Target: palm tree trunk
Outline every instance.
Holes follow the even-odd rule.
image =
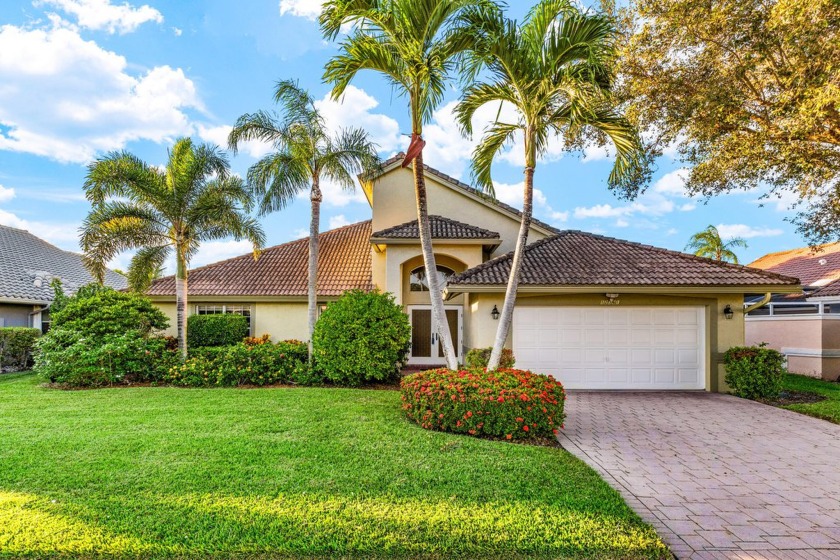
[[[309,361],[312,362],[313,348],[313,337],[317,314],[317,276],[319,241],[320,205],[322,201],[322,194],[319,187],[319,178],[314,176],[311,192],[311,219],[309,241],[308,299],[308,332],[309,338],[308,343]]]
[[[452,370],[457,369],[458,365],[457,355],[455,351],[447,319],[441,290],[438,280],[436,262],[433,250],[431,234],[429,226],[427,193],[423,168],[422,150],[413,163],[413,169],[420,241],[424,261],[432,311],[432,317],[436,327],[439,339],[443,344],[444,355],[447,367]]]
[[[509,279],[506,290],[504,303],[499,320],[495,341],[487,366],[488,372],[498,368],[504,346],[511,326],[518,288],[520,274],[532,218],[533,185],[534,167],[529,165],[525,170],[524,200],[520,227],[511,267]]]
[[[187,356],[187,333],[186,314],[188,294],[187,292],[188,288],[187,271],[186,263],[180,247],[176,247],[176,274],[175,278],[176,288],[176,325],[179,348],[182,360],[186,360]]]

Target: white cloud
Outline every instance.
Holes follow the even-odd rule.
[[[175,36],[179,37],[183,34],[183,30],[177,27],[172,27],[172,30]]]
[[[215,144],[223,149],[227,149],[228,145],[228,137],[232,129],[230,125],[209,126],[201,124],[197,124],[195,128],[196,133],[203,141]],[[240,142],[238,147],[240,153],[245,153],[257,160],[272,152],[272,146],[267,143],[256,141],[249,141],[247,142]]]
[[[13,213],[0,208],[0,225],[26,230],[35,235],[66,250],[77,252],[79,251],[78,240],[78,224],[70,223],[57,223],[51,222],[33,221],[22,218]]]
[[[719,224],[716,227],[722,239],[730,239],[736,237],[747,239],[759,237],[769,237],[781,235],[784,233],[782,229],[765,227],[754,227],[743,224]]]
[[[16,193],[14,189],[6,187],[0,185],[0,202],[7,202],[14,198]]]
[[[322,11],[323,0],[280,0],[279,6],[281,16],[287,14],[312,20],[316,20]]]
[[[304,228],[299,228],[294,231],[292,235],[294,239],[298,239],[307,238],[309,235],[309,230]]]
[[[566,222],[569,217],[569,211],[555,211],[551,210],[548,215],[550,221],[555,223],[558,222]]]
[[[371,140],[377,144],[380,151],[385,152],[392,151],[406,147],[409,139],[400,137],[399,125],[396,120],[384,114],[370,112],[379,106],[379,102],[363,90],[353,86],[348,86],[343,96],[338,100],[332,100],[328,93],[323,99],[315,101],[315,106],[320,112],[330,129],[334,132],[344,128],[355,127],[361,127],[369,133]]]
[[[665,174],[653,184],[653,191],[656,192],[681,196],[686,196],[685,185],[689,174],[689,170],[685,168],[681,168]]]
[[[74,17],[80,27],[95,30],[103,30],[112,34],[117,32],[121,34],[132,32],[144,23],[149,22],[163,23],[164,19],[162,13],[148,5],[134,7],[127,3],[115,5],[108,0],[41,0],[34,2],[36,6],[46,5],[57,8]]]
[[[683,212],[687,212],[696,209],[696,204],[692,203],[685,203],[679,207],[679,210]]]
[[[253,249],[251,243],[246,240],[221,240],[217,241],[208,241],[201,244],[197,253],[191,261],[190,268],[195,268],[231,258],[252,253]]]
[[[587,145],[583,150],[583,156],[581,161],[584,163],[609,159],[611,155],[608,146],[596,145]]]
[[[168,141],[179,135],[188,135],[193,131],[186,109],[204,110],[194,84],[182,70],[160,65],[140,74],[129,73],[126,58],[103,49],[94,42],[83,40],[76,31],[66,28],[28,29],[7,25],[0,28],[0,122],[7,130],[0,132],[0,149],[29,153],[65,162],[88,162],[99,152],[121,149],[132,140]]]
[[[638,214],[654,216],[660,216],[672,212],[675,207],[673,202],[659,195],[649,195],[643,197],[636,201],[624,206],[613,206],[609,204],[600,204],[590,207],[579,207],[575,208],[574,213],[575,218],[616,218]]]
[[[574,210],[574,217],[579,219],[588,218],[606,218],[623,216],[629,213],[629,207],[614,207],[609,204],[601,204],[590,207],[576,207]]]
[[[347,219],[343,214],[339,214],[329,218],[329,229],[336,229],[353,223]]]

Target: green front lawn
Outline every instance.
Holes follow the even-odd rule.
[[[834,382],[829,382],[800,375],[787,374],[783,382],[783,389],[787,390],[820,394],[828,398],[824,401],[806,404],[790,404],[782,407],[791,410],[840,424],[840,383]]]
[[[667,554],[661,541],[592,470],[560,448],[526,446],[426,431],[404,420],[397,391],[326,389],[194,389],[144,388],[60,391],[41,388],[33,375],[0,375],[0,556],[292,558],[340,557],[479,558],[660,558]]]

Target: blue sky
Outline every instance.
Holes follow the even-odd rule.
[[[162,164],[174,139],[184,135],[224,145],[231,124],[243,113],[272,107],[272,88],[277,79],[294,78],[311,91],[332,127],[361,126],[368,130],[386,158],[405,148],[408,131],[405,102],[376,74],[362,74],[340,103],[328,100],[328,87],[321,82],[322,68],[337,47],[322,40],[315,21],[321,0],[154,0],[126,3],[121,0],[3,0],[0,10],[0,224],[24,228],[64,248],[77,251],[78,227],[90,208],[81,193],[88,162],[107,151],[127,149],[152,164]],[[537,167],[535,216],[560,228],[579,229],[678,250],[683,249],[690,235],[712,223],[725,234],[746,237],[750,248],[738,252],[745,263],[765,253],[805,245],[786,221],[788,200],[759,201],[760,192],[742,192],[706,200],[685,198],[682,187],[685,171],[673,153],[661,158],[649,190],[633,202],[618,200],[605,184],[612,164],[605,150],[591,149],[580,155],[552,150]],[[426,163],[469,183],[469,158],[473,143],[461,137],[450,116],[459,93],[454,87],[426,130]],[[370,210],[361,193],[346,193],[327,184],[322,230],[368,218]],[[308,203],[303,198],[284,211],[262,219],[270,246],[303,236],[307,228]],[[514,145],[493,168],[499,198],[518,206],[522,173],[520,152]],[[246,243],[229,240],[207,244],[193,262],[193,267],[248,252]],[[243,175],[266,148],[252,144],[231,160],[234,171]],[[512,16],[522,15],[531,3],[513,2]],[[127,255],[112,264],[125,267]]]

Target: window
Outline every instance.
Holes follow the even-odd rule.
[[[253,335],[251,316],[251,305],[196,305],[196,314],[201,315],[224,314],[230,313],[242,315],[247,319],[249,330],[249,334]]]
[[[411,272],[410,277],[410,292],[428,292],[429,290],[426,274],[425,267],[418,267]],[[444,266],[437,266],[437,271],[438,281],[441,286],[445,285],[449,278],[455,274],[453,270]]]

